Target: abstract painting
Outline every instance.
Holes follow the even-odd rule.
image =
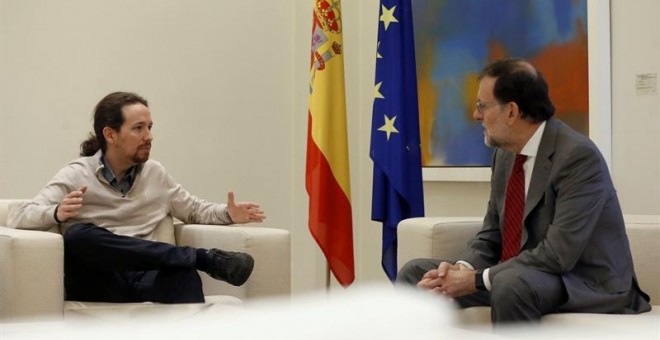
[[[484,145],[482,125],[472,118],[478,84],[478,72],[491,61],[507,57],[517,57],[527,59],[542,72],[549,85],[551,98],[556,108],[555,116],[581,132],[589,135],[589,89],[587,11],[587,0],[555,0],[551,1],[525,0],[412,0],[415,35],[423,167],[484,167],[490,165],[492,150]]]

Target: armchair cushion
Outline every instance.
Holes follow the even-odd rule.
[[[270,295],[290,295],[291,272],[290,259],[290,233],[283,229],[243,226],[229,226],[185,224],[176,224],[175,229],[175,236],[179,245],[187,245],[205,248],[220,248],[225,250],[245,252],[250,254],[254,257],[255,265],[253,272],[249,280],[243,285],[239,287],[232,286],[224,282],[213,279],[205,274],[201,274],[205,295],[232,295],[242,299]]]
[[[206,303],[189,303],[170,305],[166,305],[166,308],[161,304],[149,302],[139,303],[125,303],[121,304],[113,303],[89,302],[67,301],[65,304],[65,318],[67,322],[74,321],[108,321],[126,323],[138,319],[142,321],[148,321],[152,320],[160,323],[177,321],[187,319],[208,311],[221,310],[225,311],[231,308],[238,309],[243,305],[242,300],[232,296],[223,295],[221,296],[206,296]]]
[[[9,320],[18,320],[26,318],[61,318],[63,311],[64,296],[63,275],[63,244],[61,235],[53,233],[22,230],[18,230],[0,226],[0,319]]]
[[[426,217],[424,218],[412,218],[401,221],[398,226],[398,264],[399,268],[409,261],[416,258],[430,258],[441,259],[450,261],[455,259],[467,247],[467,243],[481,228],[483,219],[478,217]]]

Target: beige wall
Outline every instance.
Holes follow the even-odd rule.
[[[612,13],[612,104],[613,172],[615,182],[624,213],[638,215],[660,215],[660,139],[658,135],[660,124],[660,91],[653,95],[636,95],[635,78],[637,74],[654,73],[660,77],[660,22],[657,17],[660,13],[660,2],[653,0],[644,0],[632,1],[616,0],[611,3]]]
[[[92,106],[106,93],[116,90],[138,91],[150,100],[155,122],[154,154],[188,190],[209,200],[224,201],[227,189],[235,189],[239,199],[259,200],[270,215],[264,226],[287,228],[292,232],[293,291],[298,292],[324,287],[324,260],[307,229],[307,196],[304,187],[311,1],[299,0],[189,0],[60,0],[0,0],[0,198],[31,198],[56,170],[76,156],[79,143],[90,129]],[[638,73],[660,73],[660,24],[653,15],[660,12],[660,4],[654,0],[612,0],[612,169],[625,213],[643,215],[660,214],[660,143],[655,132],[660,124],[660,95],[636,96],[633,77]],[[386,281],[380,266],[380,224],[370,221],[372,163],[368,156],[378,10],[378,0],[343,1],[346,78],[357,278],[358,282]],[[488,182],[428,182],[424,185],[427,215],[482,215],[487,201]]]

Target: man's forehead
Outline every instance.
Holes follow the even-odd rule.
[[[124,118],[125,122],[132,124],[143,122],[147,123],[151,123],[152,121],[149,108],[141,103],[136,103],[134,104],[129,104],[122,107],[122,111]]]
[[[484,77],[480,80],[477,95],[478,99],[483,99],[483,97],[487,97],[489,98],[493,97],[493,90],[496,79],[496,78],[485,76],[487,77]]]

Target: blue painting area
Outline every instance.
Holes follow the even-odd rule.
[[[466,85],[464,74],[473,73],[481,67],[479,61],[475,59],[473,54],[466,53],[466,49],[458,48],[447,48],[448,52],[440,54],[436,51],[436,55],[440,56],[433,65],[436,72],[432,72],[432,79],[434,84],[442,90],[438,92],[438,105],[435,113],[436,121],[433,128],[432,150],[434,158],[440,158],[445,160],[445,165],[483,165],[483,159],[490,160],[490,155],[492,151],[483,144],[483,138],[473,138],[475,133],[483,135],[483,130],[480,123],[471,118],[471,113],[466,111],[464,98]],[[442,65],[455,65],[456,67],[446,67]]]
[[[473,103],[467,103],[465,98],[474,98],[475,94],[465,94],[468,84],[489,61],[493,46],[499,46],[507,55],[529,59],[536,56],[549,44],[559,44],[573,40],[577,33],[576,23],[579,19],[586,25],[587,14],[586,1],[562,0],[549,1],[527,0],[500,0],[496,1],[476,0],[413,0],[413,11],[418,62],[428,54],[425,50],[432,44],[433,58],[431,62],[431,74],[417,76],[430,78],[434,89],[419,89],[435,91],[437,100],[435,108],[430,145],[432,156],[432,166],[488,166],[491,160],[492,150],[483,144],[483,130],[480,123],[472,120]]]

